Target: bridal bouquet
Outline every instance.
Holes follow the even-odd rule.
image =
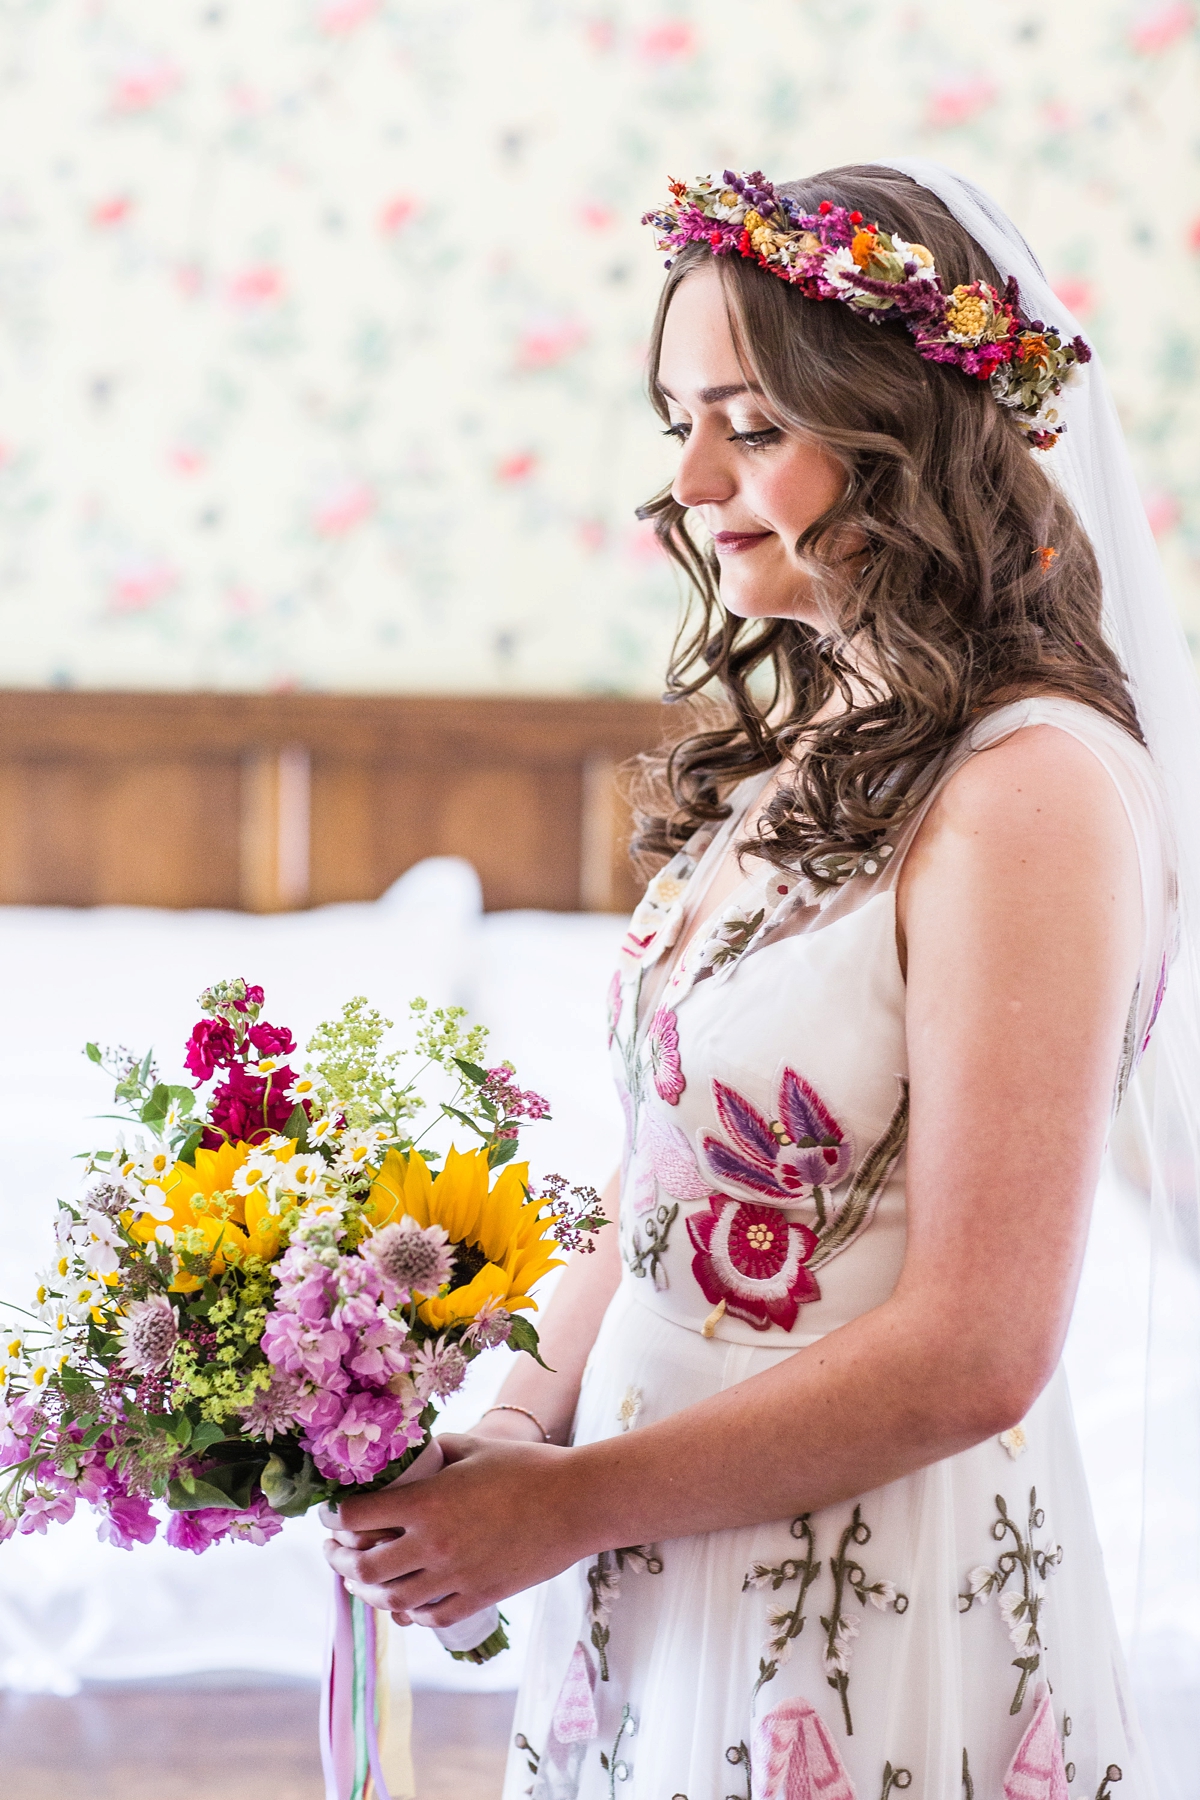
[[[471,1358],[497,1344],[538,1355],[531,1290],[562,1248],[584,1245],[602,1222],[594,1192],[551,1177],[541,1196],[530,1191],[527,1164],[515,1162],[519,1125],[548,1116],[545,1100],[519,1088],[511,1065],[483,1066],[484,1030],[464,1025],[464,1011],[412,1001],[413,1050],[384,1051],[389,1023],[358,997],[315,1033],[299,1070],[291,1032],[263,1019],[263,990],[236,979],[207,990],[184,1056],[195,1087],[160,1081],[151,1060],[87,1045],[87,1055],[115,1079],[115,1102],[128,1128],[86,1158],[87,1191],[58,1208],[55,1254],[0,1363],[0,1539],[69,1519],[81,1499],[100,1513],[99,1536],[122,1549],[155,1537],[165,1503],[167,1542],[198,1553],[227,1537],[261,1544],[314,1504],[433,1469],[441,1453],[428,1449],[439,1402],[460,1388]],[[482,1661],[506,1645],[495,1611],[458,1633],[451,1653]],[[470,1150],[419,1148],[430,1129],[445,1121],[469,1134]],[[427,1106],[414,1086],[432,1072],[450,1096]],[[415,1051],[423,1065],[405,1082],[399,1064]]]

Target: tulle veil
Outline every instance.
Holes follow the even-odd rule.
[[[1106,627],[1127,671],[1144,734],[1166,792],[1178,870],[1179,941],[1151,1044],[1125,1099],[1124,1140],[1136,1133],[1135,1176],[1148,1212],[1149,1276],[1140,1300],[1145,1326],[1145,1430],[1140,1538],[1137,1610],[1129,1650],[1135,1685],[1151,1704],[1164,1685],[1200,1694],[1200,688],[1137,488],[1115,405],[1098,357],[1075,373],[1058,407],[1068,429],[1044,462],[1072,503],[1092,541],[1102,571]],[[989,194],[933,161],[902,158],[885,162],[938,196],[1004,275],[1017,277],[1025,317],[1047,319],[1069,336],[1081,329],[1058,298],[1021,233]],[[1159,1755],[1164,1795],[1192,1800],[1194,1787]]]

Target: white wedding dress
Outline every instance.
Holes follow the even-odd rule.
[[[1155,1790],[1132,1714],[1062,1368],[1019,1428],[846,1503],[764,1525],[611,1551],[562,1573],[542,1590],[503,1792],[536,1800],[882,1800],[910,1788],[914,1800],[1144,1800]],[[573,1434],[579,1444],[642,1428],[774,1365],[886,1299],[897,1280],[905,1248],[906,995],[895,946],[894,883],[920,816],[819,906],[806,882],[752,860],[746,883],[671,963],[682,922],[702,914],[705,889],[763,779],[740,787],[729,822],[696,838],[652,883],[632,923],[611,997],[612,1048],[629,1126],[620,1210],[624,1273],[587,1364]],[[1149,756],[1116,726],[1082,704],[1045,698],[1004,707],[980,724],[945,765],[942,781],[969,755],[1029,723],[1053,724],[1091,748],[1116,783],[1137,841],[1144,908],[1144,945],[1115,1099],[1149,1036],[1173,933],[1173,883],[1159,791]],[[1011,1256],[1036,1262],[1039,1245],[1013,1234]],[[753,1465],[729,1469],[729,1482],[753,1485]]]

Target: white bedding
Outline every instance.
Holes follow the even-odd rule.
[[[604,997],[623,922],[613,917],[523,913],[481,915],[478,882],[466,863],[438,858],[413,869],[378,902],[277,917],[119,909],[0,909],[4,1005],[0,1048],[0,1296],[23,1302],[49,1245],[51,1201],[79,1178],[70,1158],[104,1130],[90,1120],[109,1100],[104,1081],[80,1053],[89,1036],[139,1049],[153,1042],[167,1071],[175,1063],[201,988],[215,978],[240,974],[266,986],[268,1017],[292,1025],[298,1040],[356,991],[397,1016],[410,995],[465,1003],[493,1032],[491,1050],[514,1061],[523,1081],[551,1098],[554,1118],[527,1137],[535,1168],[602,1185],[619,1154],[620,1120],[604,1053]],[[328,1585],[316,1519],[295,1521],[265,1549],[224,1545],[199,1558],[155,1544],[123,1554],[98,1543],[87,1512],[65,1529],[0,1545],[0,1686],[71,1692],[83,1678],[119,1679],[235,1668],[307,1676],[318,1673]],[[1139,1203],[1113,1186],[1102,1191],[1067,1355],[1073,1390],[1118,1617],[1131,1623],[1136,1573],[1141,1454],[1141,1381],[1132,1300],[1145,1247]],[[405,1633],[415,1685],[501,1688],[516,1684],[516,1651],[479,1670],[452,1662],[425,1631]],[[468,1425],[506,1372],[509,1353],[501,1349],[474,1365],[470,1389],[447,1410],[450,1428]],[[1179,1641],[1171,1680],[1195,1679],[1193,1643]],[[527,1602],[507,1604],[518,1642]]]

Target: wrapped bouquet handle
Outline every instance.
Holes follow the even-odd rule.
[[[386,1663],[386,1630],[374,1609],[349,1592],[340,1576],[334,1575],[333,1616],[325,1663],[321,1711],[321,1745],[327,1800],[391,1800],[382,1773],[379,1732]],[[494,1605],[448,1627],[433,1627],[435,1636],[456,1659],[484,1662],[509,1645],[502,1616]],[[439,1442],[433,1439],[391,1486],[403,1485],[438,1474],[446,1461]]]

